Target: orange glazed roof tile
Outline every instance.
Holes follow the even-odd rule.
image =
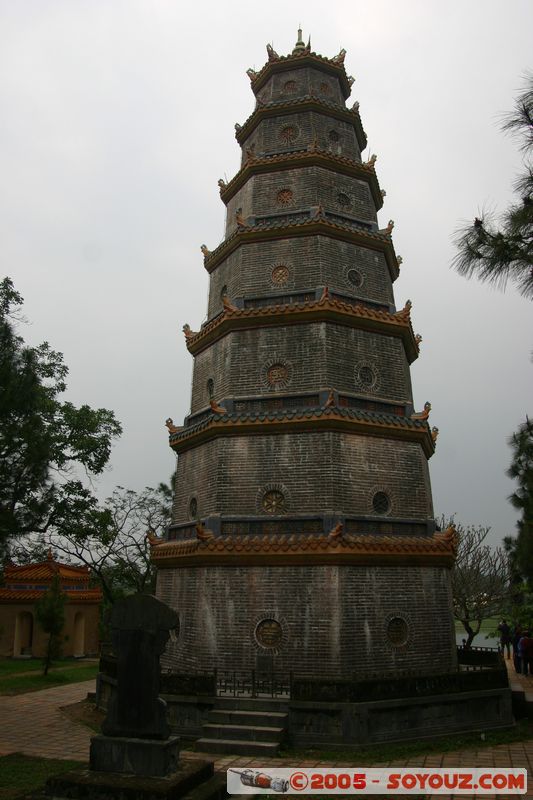
[[[348,223],[336,222],[316,215],[299,218],[295,221],[285,220],[281,223],[277,222],[273,223],[250,225],[245,229],[237,227],[215,250],[210,251],[206,248],[204,252],[204,267],[210,273],[242,243],[265,241],[293,236],[325,235],[334,238],[341,238],[384,253],[392,281],[399,276],[399,267],[392,241],[391,236],[379,231],[374,232]]]
[[[195,355],[227,332],[241,328],[260,326],[267,324],[278,325],[314,321],[317,316],[331,318],[335,322],[341,320],[356,327],[386,329],[387,333],[401,337],[405,341],[406,351],[411,364],[416,358],[419,351],[418,343],[415,339],[411,324],[409,308],[393,313],[357,304],[353,305],[327,296],[319,300],[290,304],[283,304],[254,308],[226,310],[204,326],[199,332],[187,334],[186,343],[190,352]]]
[[[0,588],[0,603],[16,603],[33,602],[42,598],[45,590],[31,589]],[[100,588],[86,589],[78,591],[62,587],[62,591],[66,594],[69,599],[73,601],[87,603],[101,603],[102,595]]]
[[[383,200],[375,170],[374,163],[366,163],[358,162],[346,156],[334,154],[327,150],[323,150],[318,146],[288,153],[279,153],[248,158],[233,179],[221,187],[220,194],[223,201],[227,203],[245,182],[249,175],[259,173],[282,169],[293,169],[299,166],[312,166],[317,165],[322,167],[366,180],[369,184],[378,210],[383,206]]]
[[[340,79],[344,97],[347,98],[352,93],[344,65],[344,57],[340,55],[330,58],[317,54],[306,47],[305,49],[283,56],[277,54],[273,55],[269,51],[269,59],[259,72],[249,71],[252,89],[256,95],[272,73],[291,69],[295,66],[319,66],[324,70],[336,75]]]
[[[313,561],[322,563],[355,564],[419,565],[423,564],[453,566],[456,553],[456,535],[454,527],[429,536],[377,535],[305,535],[226,536],[199,540],[195,539],[177,542],[166,542],[152,547],[151,558],[158,568],[177,566],[209,564],[218,561],[222,563],[242,563],[243,558],[249,563],[280,563],[284,565]]]
[[[262,119],[283,114],[293,114],[305,111],[314,111],[353,124],[361,151],[365,149],[367,144],[367,138],[361,123],[359,112],[356,108],[349,109],[342,105],[312,95],[308,95],[289,101],[274,101],[264,105],[258,105],[234,135],[241,146],[257,126]]]
[[[13,564],[6,564],[4,568],[4,577],[6,582],[26,582],[29,580],[41,580],[46,579],[51,580],[57,573],[64,580],[73,580],[87,582],[90,576],[88,566],[66,564],[54,561],[52,558],[45,561],[32,564],[15,565]]]

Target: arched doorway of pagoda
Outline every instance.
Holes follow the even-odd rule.
[[[77,612],[74,619],[74,626],[73,653],[74,657],[77,657],[85,655],[85,615],[81,612]]]
[[[33,615],[29,612],[19,612],[16,618],[15,625],[15,629],[13,653],[13,657],[28,656],[32,656],[33,634]]]

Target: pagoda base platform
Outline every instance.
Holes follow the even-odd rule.
[[[290,694],[273,698],[245,696],[238,697],[217,695],[212,691],[215,680],[214,676],[195,676],[162,675],[163,696],[167,705],[167,718],[172,730],[184,740],[192,741],[205,736],[204,725],[211,723],[212,711],[273,713],[286,715],[285,740],[291,747],[346,749],[349,745],[428,739],[456,733],[507,728],[514,726],[512,698],[505,667],[496,663],[483,669],[437,675],[421,675],[392,679],[383,677],[372,681],[361,681],[293,679]],[[103,706],[113,690],[113,678],[100,674],[99,679],[99,703]],[[497,654],[488,654],[495,662]],[[187,693],[195,687],[196,693]]]

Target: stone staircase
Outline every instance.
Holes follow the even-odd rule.
[[[258,699],[218,698],[214,708],[209,712],[208,720],[203,726],[203,736],[196,743],[196,750],[208,753],[227,753],[243,755],[255,755],[276,756],[287,729],[288,711],[286,703],[273,699]]]

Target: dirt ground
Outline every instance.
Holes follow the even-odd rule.
[[[88,727],[99,734],[101,725],[105,717],[105,712],[97,709],[93,703],[87,700],[86,700],[66,706],[61,707],[60,711],[72,720],[80,723]]]

